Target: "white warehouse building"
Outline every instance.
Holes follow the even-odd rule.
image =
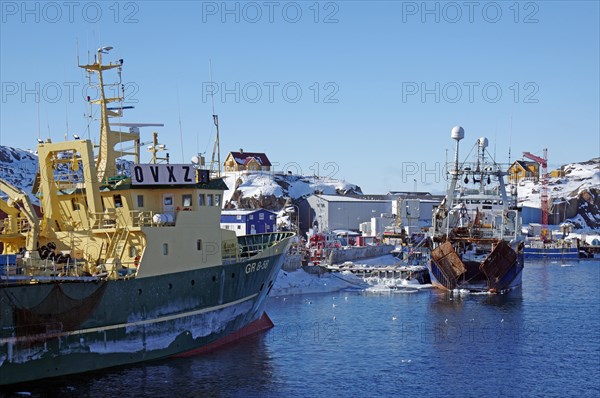
[[[318,230],[349,230],[358,231],[360,223],[370,222],[373,217],[379,217],[383,215],[391,216],[392,210],[392,201],[388,199],[368,199],[349,196],[325,195],[312,195],[303,202],[300,208],[301,215],[308,216],[308,220],[305,219],[305,223],[304,227],[313,226],[318,226]]]

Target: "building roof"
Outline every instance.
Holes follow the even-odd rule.
[[[272,165],[265,153],[261,153],[247,152],[239,151],[241,152],[230,152],[230,154],[233,158],[236,163],[240,165],[246,165],[253,159],[257,161],[261,166],[270,166]]]
[[[354,196],[331,195],[314,195],[321,199],[325,200],[329,202],[390,202],[391,199],[382,200],[366,199]]]
[[[531,161],[520,160],[516,160],[513,164],[513,165],[516,164],[520,165],[523,169],[527,169],[529,167],[527,166],[533,165],[537,166],[538,164],[537,162]]]
[[[275,213],[269,210],[265,209],[260,208],[262,209],[243,209],[227,210],[223,210],[220,215],[236,215],[234,216],[241,215],[247,215],[255,213],[261,211],[269,212],[274,214]]]

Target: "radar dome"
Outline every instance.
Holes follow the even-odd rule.
[[[452,130],[451,134],[451,138],[457,141],[459,141],[464,138],[464,129],[460,126],[455,126]]]
[[[488,146],[488,139],[485,137],[480,137],[478,140],[478,146],[482,148],[487,148]]]

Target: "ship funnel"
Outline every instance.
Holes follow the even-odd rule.
[[[463,139],[464,137],[464,129],[460,126],[455,126],[452,130],[451,134],[451,138],[457,141],[457,142]]]

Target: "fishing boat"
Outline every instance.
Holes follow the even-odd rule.
[[[485,137],[479,138],[471,151],[475,151],[474,161],[459,163],[459,143],[464,137],[463,127],[457,126],[452,129],[451,136],[456,142],[454,164],[449,173],[449,184],[445,197],[440,205],[434,211],[431,232],[433,247],[428,265],[432,284],[444,290],[464,289],[477,292],[504,293],[521,286],[523,266],[523,239],[520,235],[520,214],[516,206],[516,195],[508,196],[503,178],[506,174],[487,152],[488,141]]]
[[[264,312],[265,300],[284,260],[293,232],[278,232],[237,237],[234,231],[220,229],[221,200],[227,187],[219,175],[198,165],[160,163],[156,155],[157,143],[155,133],[151,163],[140,163],[140,128],[151,124],[119,123],[130,131],[114,131],[110,119],[123,116],[123,95],[112,98],[105,95],[109,86],[122,88],[121,82],[106,84],[104,75],[118,72],[119,81],[124,61],[103,63],[102,59],[113,47],[103,47],[97,51],[93,63],[82,65],[98,89],[99,98],[89,99],[90,107],[99,107],[100,140],[97,151],[89,138],[61,142],[41,141],[38,146],[39,168],[33,191],[40,201],[40,216],[27,193],[5,181],[0,181],[5,200],[0,200],[0,209],[7,214],[1,225],[0,238],[3,248],[0,258],[0,385],[4,385],[84,372],[167,357],[192,355],[272,325]],[[115,149],[117,144],[133,142],[133,153]],[[134,157],[127,164],[125,156]]]
[[[530,240],[529,242],[525,242],[524,255],[525,260],[556,260],[561,259],[578,260],[580,256],[579,248],[577,246],[575,242],[567,241],[557,241],[545,242],[541,240]]]

